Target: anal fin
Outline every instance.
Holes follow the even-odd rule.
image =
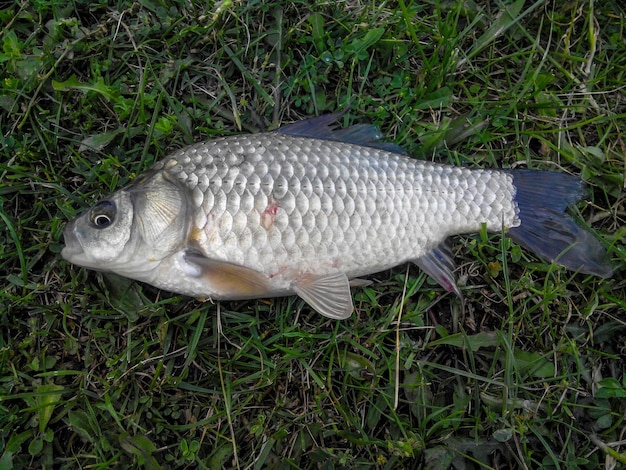
[[[456,283],[456,278],[453,271],[456,269],[448,241],[445,241],[438,246],[419,258],[412,261],[416,264],[426,273],[437,281],[446,291],[455,293],[459,298],[463,298],[462,294]]]
[[[300,279],[295,282],[294,287],[295,292],[313,308],[322,315],[334,319],[348,319],[354,310],[348,277],[343,273],[337,273],[333,274],[318,276],[304,274]]]

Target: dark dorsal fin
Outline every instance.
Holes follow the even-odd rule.
[[[383,136],[377,126],[366,124],[358,124],[345,128],[337,128],[336,123],[345,112],[336,112],[338,113],[327,114],[294,122],[280,127],[275,132],[284,134],[350,143],[379,149],[395,153],[404,154],[408,153],[403,148],[394,143],[380,141]]]

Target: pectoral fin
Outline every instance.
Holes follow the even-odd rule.
[[[438,282],[443,288],[449,292],[454,292],[458,297],[462,299],[462,294],[456,283],[456,278],[453,272],[456,268],[448,242],[444,242],[429,252],[414,261],[419,267]]]
[[[183,256],[184,262],[188,264],[188,269],[191,274],[204,278],[211,289],[219,293],[220,298],[231,300],[260,298],[270,295],[272,291],[269,281],[266,275],[262,273],[243,266],[208,258],[196,252],[188,251]]]
[[[303,275],[294,285],[295,292],[313,308],[322,315],[333,319],[348,319],[354,310],[350,289],[349,279],[343,272],[324,276],[319,276]]]

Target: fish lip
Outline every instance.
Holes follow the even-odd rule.
[[[80,254],[85,253],[79,239],[76,235],[74,231],[74,224],[71,222],[66,225],[66,226],[63,232],[63,236],[65,245],[61,252],[61,256],[65,259],[71,262]]]

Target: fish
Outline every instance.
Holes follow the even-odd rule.
[[[455,264],[447,241],[451,236],[478,232],[484,227],[491,232],[505,232],[512,240],[542,258],[580,273],[609,278],[614,272],[602,243],[589,231],[577,224],[566,209],[588,195],[582,180],[566,173],[539,170],[466,168],[411,158],[401,146],[384,140],[377,127],[361,123],[341,129],[337,124],[341,112],[297,121],[273,131],[220,137],[181,148],[154,164],[125,187],[104,198],[65,226],[62,258],[76,265],[99,271],[115,273],[172,292],[201,299],[228,300],[267,298],[297,295],[320,314],[333,319],[348,319],[354,310],[351,287],[367,284],[363,277],[412,261],[448,291],[463,297],[455,277]]]

